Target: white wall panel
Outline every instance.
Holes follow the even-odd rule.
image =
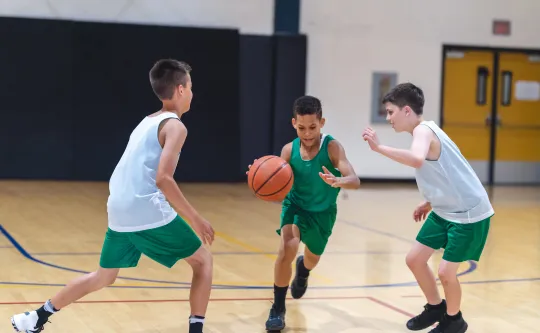
[[[399,0],[303,0],[302,4],[301,21],[301,32],[308,34],[308,93],[318,96],[322,99],[327,120],[326,130],[334,135],[343,143],[358,174],[365,177],[388,178],[410,178],[414,176],[414,170],[371,152],[361,137],[362,130],[370,124],[371,90],[371,75],[373,71],[394,71],[398,73],[398,82],[411,81],[421,86],[426,96],[425,117],[438,122],[441,80],[442,44],[451,44],[540,48],[538,12],[540,12],[540,1],[534,0],[505,1],[501,0],[456,0],[452,1],[426,0],[403,1]],[[411,141],[409,134],[395,134],[388,125],[374,125],[383,143],[397,147],[408,147]],[[496,18],[512,20],[512,33],[510,37],[492,36],[491,21]]]

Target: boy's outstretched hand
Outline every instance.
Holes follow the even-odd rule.
[[[364,130],[362,136],[365,142],[366,140],[373,151],[378,151],[379,145],[379,140],[376,133],[372,128],[369,127]]]
[[[334,175],[324,166],[322,166],[324,173],[323,172],[319,172],[320,177],[329,185],[333,187],[339,187],[340,183],[340,178]]]

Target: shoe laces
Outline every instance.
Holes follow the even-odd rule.
[[[272,303],[272,306],[270,312],[271,317],[280,317],[282,312],[283,311],[279,311],[276,306],[275,303]]]

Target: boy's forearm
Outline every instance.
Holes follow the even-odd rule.
[[[360,187],[360,180],[358,176],[356,175],[350,175],[343,177],[339,178],[339,187],[346,189],[356,189]]]
[[[406,165],[414,168],[418,168],[422,166],[423,162],[422,158],[416,155],[411,151],[407,149],[400,149],[382,145],[379,146],[377,151],[381,154],[393,160]]]

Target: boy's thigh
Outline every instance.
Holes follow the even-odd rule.
[[[443,259],[450,262],[463,262],[468,260],[479,261],[485,245],[489,231],[490,225],[490,218],[474,223],[462,224],[449,222],[448,235],[448,244],[447,244],[443,255]]]
[[[130,235],[132,233],[124,232],[118,232],[114,231],[109,228],[105,235],[100,258],[100,267],[105,268],[129,268],[137,266],[142,252],[131,242]]]
[[[287,203],[283,203],[282,206],[280,218],[280,225],[278,229],[276,229],[276,233],[281,236],[283,227],[287,226],[288,225],[293,225],[298,211],[299,210],[295,205]]]
[[[188,224],[179,215],[175,219],[166,225],[153,229],[136,232],[131,235],[131,240],[135,247],[151,259],[169,268],[175,265],[177,261],[190,257],[202,246],[202,241]]]
[[[417,235],[416,240],[420,243],[435,250],[441,249],[446,247],[448,241],[448,237],[447,232],[449,222],[448,222],[437,215],[433,212],[431,212],[426,219]]]
[[[294,223],[298,228],[300,230],[301,240],[312,253],[319,256],[323,254],[325,250],[335,224],[337,213],[335,209],[331,209],[321,212],[311,212],[303,211],[295,216]]]

